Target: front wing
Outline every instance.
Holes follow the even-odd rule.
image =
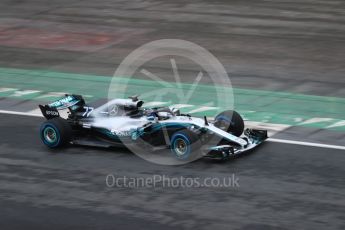
[[[230,157],[231,156],[238,155],[249,151],[257,147],[261,144],[268,138],[266,130],[248,129],[247,128],[244,132],[244,137],[241,139],[246,141],[246,145],[220,145],[208,147],[207,148],[203,150],[205,155],[203,156],[205,157],[215,159],[226,159]]]

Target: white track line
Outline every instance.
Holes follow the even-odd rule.
[[[280,143],[297,145],[314,147],[325,148],[341,150],[345,150],[345,146],[334,145],[317,143],[310,142],[306,142],[290,140],[280,139],[272,138],[268,138],[267,141],[271,142]],[[40,114],[38,114],[26,112],[11,111],[5,110],[0,110],[0,114],[7,114],[18,115],[36,117],[44,117]]]
[[[345,146],[334,145],[324,144],[308,142],[296,141],[290,140],[278,139],[274,138],[270,138],[266,141],[280,143],[290,144],[306,146],[316,147],[323,148],[336,149],[341,150],[345,150]]]
[[[24,116],[39,117],[43,117],[43,115],[39,114],[32,113],[28,112],[24,112],[12,111],[4,110],[0,110],[0,113],[5,114],[20,115]]]

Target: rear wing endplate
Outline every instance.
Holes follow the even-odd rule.
[[[43,116],[47,119],[51,119],[57,117],[59,117],[60,116],[58,110],[56,108],[48,106],[49,105],[39,105],[39,107]]]

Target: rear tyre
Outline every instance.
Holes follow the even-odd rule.
[[[238,137],[241,136],[244,130],[244,122],[240,114],[235,111],[229,110],[225,111],[224,111],[216,116],[214,125],[222,130],[234,135]]]
[[[71,127],[67,121],[59,117],[51,119],[50,119],[42,123],[40,130],[40,137],[43,143],[50,148],[56,148],[64,146],[71,140],[72,132],[72,131]]]
[[[201,146],[201,142],[199,139],[198,135],[193,132],[189,130],[182,130],[174,133],[171,137],[170,144],[171,151],[176,158],[180,160],[192,160],[197,159],[199,151]]]

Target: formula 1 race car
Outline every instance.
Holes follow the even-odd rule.
[[[40,132],[41,139],[45,145],[51,148],[55,148],[70,144],[107,147],[126,146],[136,145],[148,151],[155,151],[159,149],[166,149],[176,158],[180,160],[186,160],[197,155],[217,159],[227,159],[229,156],[239,154],[254,148],[267,139],[267,130],[244,129],[244,122],[242,118],[237,112],[229,110],[221,113],[215,117],[213,121],[208,121],[206,117],[202,118],[193,117],[188,114],[181,114],[179,110],[172,107],[143,108],[143,101],[134,96],[127,99],[114,99],[97,108],[87,106],[81,95],[67,95],[63,98],[47,105],[39,105],[41,112],[47,120],[41,125]],[[68,118],[61,118],[59,110],[68,110]]]

